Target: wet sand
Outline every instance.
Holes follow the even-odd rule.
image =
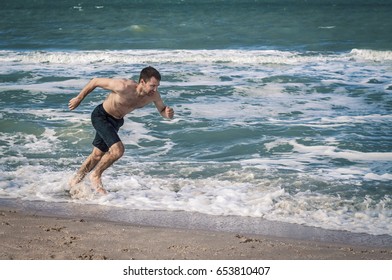
[[[293,260],[318,260],[322,259],[345,260],[392,260],[392,246],[361,246],[328,242],[319,242],[241,233],[191,229],[184,229],[150,226],[133,225],[125,222],[113,222],[101,219],[85,218],[57,217],[41,214],[36,214],[16,208],[0,206],[0,259],[5,260],[49,260],[53,259],[68,260],[103,260],[107,259],[114,260],[173,260],[232,260],[236,259]]]

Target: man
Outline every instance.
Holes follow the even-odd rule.
[[[107,192],[102,183],[101,177],[103,172],[122,156],[124,152],[124,146],[118,135],[118,131],[124,122],[124,116],[137,108],[141,108],[148,104],[153,102],[163,118],[173,118],[174,113],[173,109],[164,104],[157,89],[160,84],[161,76],[159,72],[153,67],[146,67],[141,71],[138,84],[134,80],[122,79],[94,78],[85,86],[77,96],[69,101],[69,109],[73,110],[78,107],[85,97],[98,87],[111,91],[104,102],[96,107],[91,115],[92,123],[96,131],[96,135],[93,144],[94,147],[92,152],[85,161],[70,182],[71,189],[83,180],[86,175],[91,171],[90,178],[92,185],[98,193],[106,194]]]

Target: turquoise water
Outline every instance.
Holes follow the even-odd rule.
[[[79,4],[75,1],[42,1],[4,0],[0,12],[1,40],[0,49],[32,49],[36,50],[47,49],[90,50],[169,49],[227,49],[238,48],[319,51],[348,51],[354,48],[382,50],[390,50],[392,46],[392,25],[390,17],[392,10],[392,3],[387,0],[370,1],[364,0],[266,0],[242,1],[228,0],[208,1],[154,0],[150,2],[118,0],[84,1]]]
[[[114,1],[85,1],[80,4],[70,1],[53,2],[49,1],[5,1],[0,12],[0,197],[38,201],[98,204],[129,209],[197,212],[221,216],[245,216],[339,230],[392,235],[392,126],[392,37],[391,4],[387,1],[223,1]],[[106,96],[105,91],[95,90],[77,110],[70,112],[66,105],[92,77],[125,77],[137,79],[140,69],[150,64],[159,69],[163,77],[160,90],[165,102],[176,110],[174,120],[161,119],[152,105],[128,115],[120,134],[126,148],[125,156],[104,174],[103,181],[110,193],[105,197],[93,196],[85,182],[83,196],[73,200],[64,193],[68,180],[89,153],[94,132],[90,123],[90,113]]]

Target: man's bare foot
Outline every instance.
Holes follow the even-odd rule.
[[[78,174],[76,174],[68,183],[68,184],[71,190],[73,188],[83,180],[84,176],[82,176]]]
[[[100,177],[97,177],[92,174],[90,176],[90,180],[93,188],[99,193],[104,195],[108,193],[107,192],[105,188],[104,188]]]
[[[80,193],[80,189],[76,187],[71,187],[69,191],[69,193],[72,198],[77,197]]]

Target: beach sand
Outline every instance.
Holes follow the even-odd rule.
[[[5,260],[48,260],[52,259],[69,260],[103,260],[107,259],[116,260],[173,260],[228,260],[239,259],[290,260],[294,259],[301,260],[338,259],[355,260],[368,259],[387,260],[392,260],[392,244],[387,248],[333,244],[322,242],[306,241],[284,238],[275,238],[259,235],[238,234],[229,232],[219,232],[203,230],[194,230],[134,225],[125,223],[112,222],[87,218],[62,218],[30,213],[23,210],[0,206],[0,259]]]

